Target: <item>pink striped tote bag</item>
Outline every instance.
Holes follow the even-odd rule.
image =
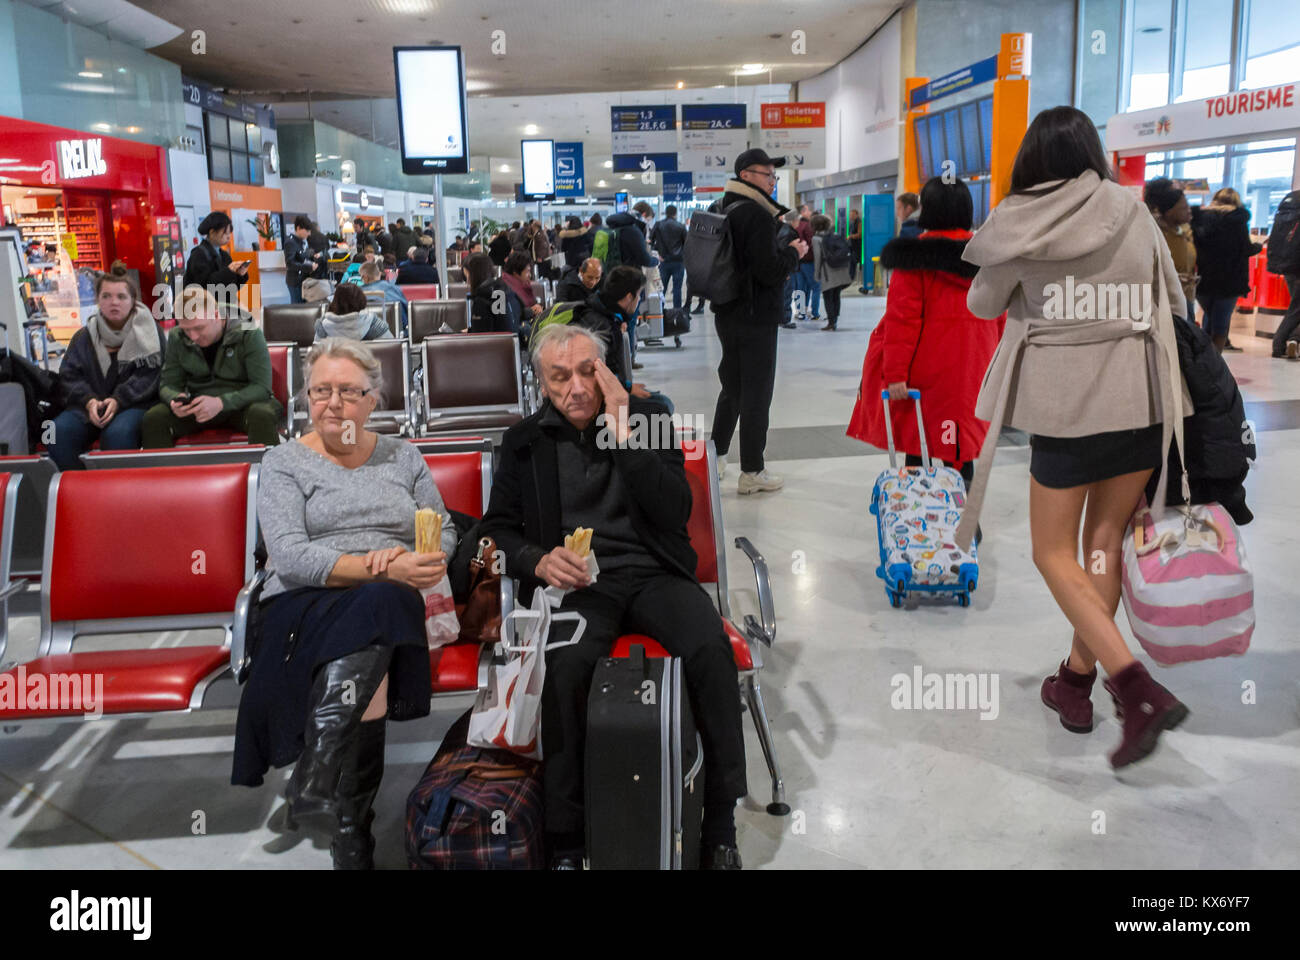
[[[1216,503],[1168,509],[1162,518],[1154,518],[1144,498],[1131,520],[1123,547],[1122,596],[1132,630],[1145,651],[1159,664],[1167,665],[1246,653],[1254,629],[1253,574],[1237,527],[1222,506]]]

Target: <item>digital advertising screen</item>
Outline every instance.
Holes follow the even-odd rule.
[[[397,106],[403,172],[409,175],[432,174],[455,174],[468,172],[469,151],[462,51],[459,46],[439,47],[393,47]]]
[[[555,141],[550,139],[527,139],[521,141],[523,188],[524,197],[529,200],[547,200],[554,199],[556,194],[555,154]]]
[[[629,195],[626,191],[615,192],[615,213],[621,213],[628,212],[629,208]]]

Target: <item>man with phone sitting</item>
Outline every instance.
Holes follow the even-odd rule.
[[[254,327],[245,328],[237,318],[227,321],[222,317],[216,296],[198,285],[184,287],[177,303],[177,326],[168,337],[159,390],[160,401],[145,414],[142,429],[143,448],[173,448],[178,437],[219,426],[247,434],[249,443],[273,446],[279,443],[278,428],[285,412],[271,393],[271,363],[263,333]]]

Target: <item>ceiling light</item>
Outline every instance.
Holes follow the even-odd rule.
[[[683,89],[685,85],[683,81],[678,81],[676,85],[677,90],[678,89]]]
[[[502,163],[499,169],[499,173],[507,173],[511,172],[509,164]]]
[[[102,72],[92,71],[80,71],[77,75],[84,78],[99,79],[103,77]]]
[[[138,134],[141,132],[141,128],[135,125],[126,127],[126,132],[130,134]]]
[[[602,179],[598,181],[597,186],[600,187],[606,187],[607,185],[606,181]]]
[[[613,163],[612,159],[610,160],[606,160],[603,164],[604,168],[608,169],[612,169]]]
[[[525,135],[535,135],[538,133],[539,129],[536,124],[528,124],[524,129]]]
[[[101,130],[106,132],[112,130],[109,124],[101,122],[92,124],[93,129]]]
[[[724,84],[718,84],[713,86],[714,89],[725,89],[726,85]]]
[[[622,176],[622,180],[633,180],[635,175],[628,173]]]
[[[741,70],[748,73],[754,73],[761,72],[764,66],[760,63],[748,63],[746,64],[742,64]]]

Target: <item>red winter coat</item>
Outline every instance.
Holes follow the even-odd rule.
[[[962,260],[962,253],[971,234],[964,230],[928,231],[915,238],[896,238],[886,245],[881,255],[881,265],[894,271],[890,279],[886,311],[870,337],[858,395],[847,435],[881,448],[887,447],[881,392],[891,383],[902,382],[920,391],[927,443],[932,458],[958,464],[978,458],[989,424],[975,417],[974,410],[979,389],[1003,332],[1005,316],[990,321],[976,317],[966,308],[967,292],[978,267]],[[890,402],[896,450],[919,456],[921,452],[913,401]]]

